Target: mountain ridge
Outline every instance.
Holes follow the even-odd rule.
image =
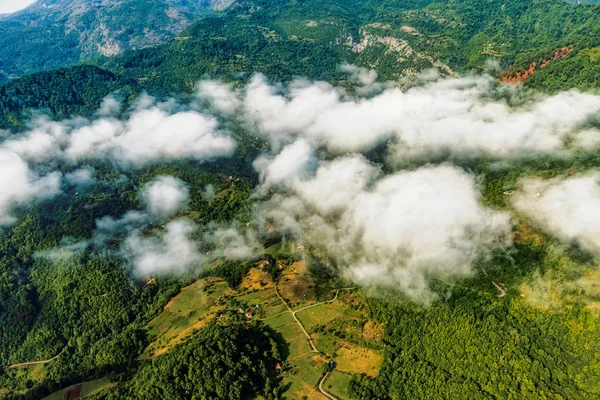
[[[34,72],[63,67],[98,56],[113,56],[131,49],[138,49],[163,43],[203,16],[226,8],[233,4],[233,0],[128,0],[117,2],[112,2],[105,0],[41,0],[18,12],[0,17],[0,72],[9,78],[13,78]]]

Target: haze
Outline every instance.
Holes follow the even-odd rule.
[[[0,0],[0,14],[12,13],[20,10],[25,8],[35,2],[35,0]]]

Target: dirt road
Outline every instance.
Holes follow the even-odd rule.
[[[297,310],[293,310],[279,292],[276,284],[271,278],[276,293],[278,297],[292,315],[294,319],[299,326],[306,337],[312,349],[312,351],[323,355],[328,358],[325,354],[318,350],[318,349],[314,343],[312,338],[298,318],[297,319],[296,313],[304,310],[324,304],[334,303],[338,298],[340,291],[345,290],[351,290],[356,288],[342,288],[337,290],[334,299],[310,305]],[[330,373],[329,370],[321,379],[319,382],[318,387],[319,390],[323,395],[332,400],[338,400],[336,397],[326,391],[323,387],[323,385]]]
[[[45,364],[49,363],[57,359],[62,353],[62,350],[60,353],[50,359],[37,361],[27,362],[15,364],[8,366],[8,368],[18,368],[26,366],[36,365]]]

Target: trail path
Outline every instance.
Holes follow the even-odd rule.
[[[37,361],[27,362],[15,364],[8,366],[8,368],[18,368],[26,366],[36,365],[45,364],[49,363],[55,360],[62,354],[62,349],[61,352],[55,356],[51,358],[50,359]]]

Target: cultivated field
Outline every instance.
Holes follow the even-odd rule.
[[[377,375],[383,359],[381,342],[383,337],[384,327],[369,320],[362,296],[354,289],[335,290],[331,292],[329,301],[317,303],[313,280],[304,261],[286,264],[276,282],[258,265],[250,270],[237,290],[231,290],[223,280],[216,278],[202,279],[185,288],[167,304],[161,314],[148,324],[149,333],[157,339],[144,352],[144,357],[155,357],[168,351],[171,347],[192,337],[196,331],[210,323],[228,323],[228,315],[260,321],[272,328],[282,349],[284,397],[288,399],[328,399],[319,391],[318,386],[328,367],[330,358],[336,367],[323,384],[324,389],[341,399],[347,399],[347,385],[353,374],[363,373],[372,377]],[[278,244],[264,251],[277,255],[283,250]],[[312,348],[306,334],[310,335],[318,351]]]
[[[108,378],[103,378],[96,380],[82,383],[77,385],[73,385],[67,388],[57,391],[46,397],[41,400],[62,400],[66,398],[67,392],[68,390],[76,387],[77,386],[81,386],[80,398],[88,397],[98,393],[104,389],[114,385],[114,384],[110,382]]]

